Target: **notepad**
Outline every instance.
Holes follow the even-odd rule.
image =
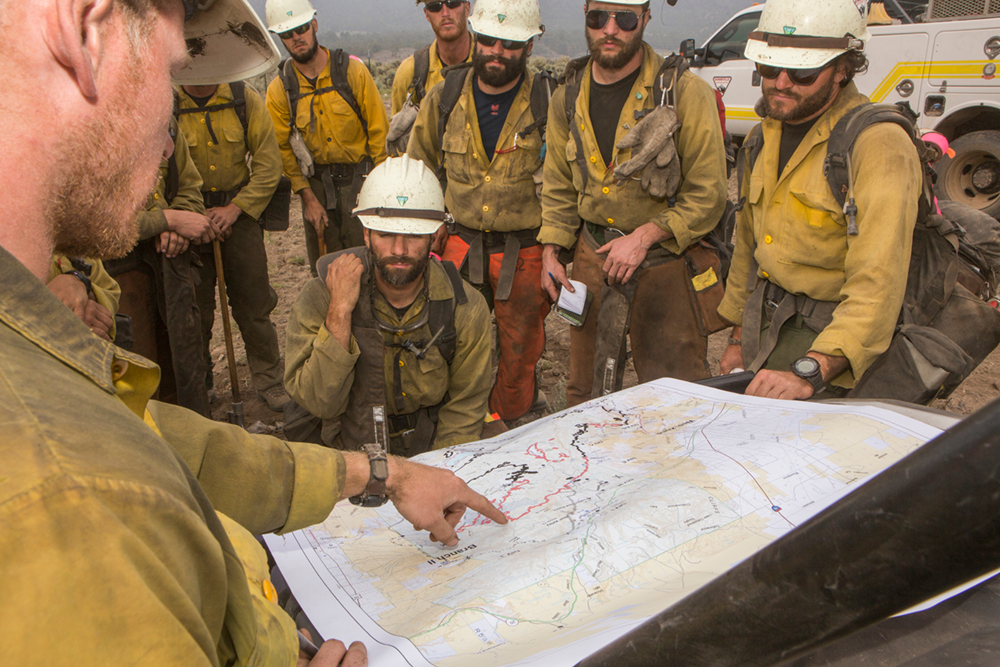
[[[586,318],[589,305],[594,296],[589,293],[585,284],[579,281],[569,280],[575,291],[570,293],[564,286],[561,290],[556,306],[556,314],[575,326],[582,326]]]

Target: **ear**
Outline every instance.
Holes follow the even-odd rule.
[[[533,48],[533,40],[530,40],[527,45],[527,50],[526,52],[529,57],[532,52]]]
[[[50,51],[60,64],[74,76],[82,94],[90,100],[97,98],[97,68],[100,64],[105,32],[108,28],[113,11],[113,0],[55,0],[50,6],[50,11],[44,22],[44,39]]]
[[[370,239],[370,231],[367,227],[363,227],[363,236],[366,247],[371,248]]]

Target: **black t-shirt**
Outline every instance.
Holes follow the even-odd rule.
[[[214,94],[208,96],[202,97],[198,97],[187,93],[197,107],[205,107],[208,103]]]
[[[780,175],[797,148],[819,118],[818,117],[810,121],[804,123],[796,124],[782,123],[782,132],[779,151],[778,175],[780,179]]]
[[[524,75],[522,74],[521,78],[516,85],[506,92],[496,95],[488,94],[479,89],[478,76],[474,79],[472,88],[476,105],[480,132],[488,161],[492,161],[498,141],[513,101],[523,83]]]
[[[623,108],[640,73],[641,67],[619,81],[606,85],[596,82],[591,73],[590,112],[591,124],[605,165],[610,164],[612,158],[618,122]]]

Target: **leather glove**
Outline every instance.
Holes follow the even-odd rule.
[[[298,162],[302,175],[306,178],[312,177],[315,172],[314,160],[305,143],[303,138],[297,128],[293,128],[289,136],[289,144]]]
[[[387,151],[390,156],[396,157],[405,154],[411,130],[418,113],[418,108],[411,103],[407,101],[399,112],[394,115],[390,122],[387,137]]]
[[[661,106],[648,113],[616,146],[619,150],[632,149],[632,157],[624,163],[617,166],[614,172],[615,179],[619,181],[633,177],[637,173],[642,172],[642,187],[655,197],[671,196],[675,193],[680,179],[680,166],[673,137],[681,125],[673,108],[666,106]],[[654,176],[655,169],[666,172]]]

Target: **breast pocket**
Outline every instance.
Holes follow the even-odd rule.
[[[432,346],[423,359],[417,359],[417,365],[420,372],[411,380],[417,384],[418,393],[421,397],[420,402],[425,406],[435,405],[443,399],[450,381],[448,364],[436,346]]]
[[[583,177],[581,172],[577,163],[578,155],[577,145],[571,133],[567,141],[566,148],[566,159],[571,170],[574,187],[580,195],[582,200],[583,186]]]
[[[783,232],[785,250],[780,261],[791,264],[797,264],[822,268],[843,270],[847,247],[847,232],[840,207],[830,193],[819,193],[811,189],[803,189],[792,187],[784,208],[785,228]]]
[[[444,165],[448,173],[448,179],[465,184],[471,184],[471,170],[469,145],[470,141],[468,131],[464,130],[460,132],[447,132],[442,142],[442,151],[444,155]]]
[[[509,161],[506,171],[506,176],[509,181],[513,182],[531,180],[533,175],[542,165],[540,154],[542,143],[539,134],[536,130],[523,139],[519,137],[515,140],[518,149],[509,154]]]
[[[246,166],[247,154],[247,148],[242,126],[238,126],[234,127],[226,126],[223,130],[219,138],[232,167]]]

